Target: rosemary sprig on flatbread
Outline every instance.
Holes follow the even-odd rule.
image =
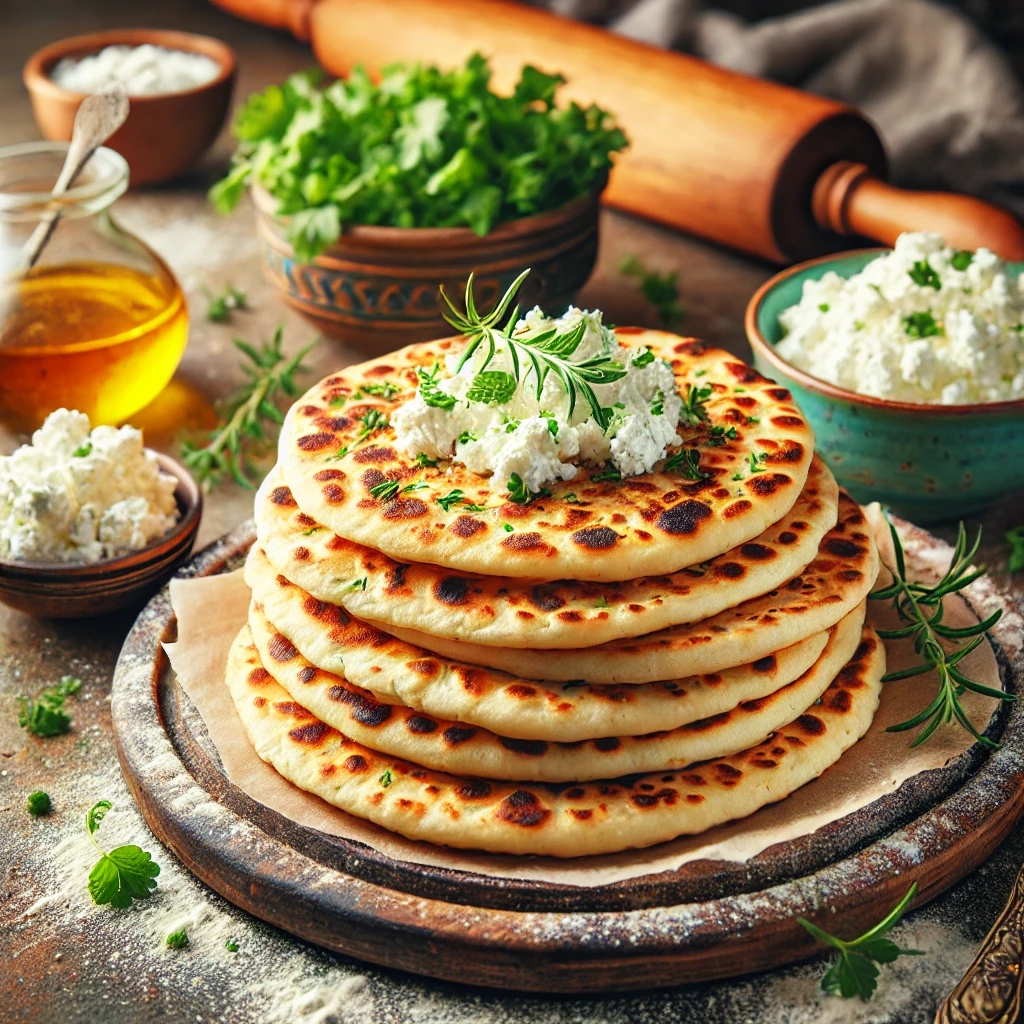
[[[467,395],[471,400],[490,401],[507,401],[523,378],[524,366],[532,368],[538,400],[549,373],[553,374],[562,384],[568,398],[568,416],[572,415],[581,397],[589,406],[596,421],[605,429],[611,418],[611,410],[602,407],[591,385],[609,384],[626,376],[627,366],[614,361],[608,353],[577,362],[569,360],[583,342],[587,324],[583,320],[570,330],[559,332],[555,326],[534,335],[513,333],[521,311],[517,305],[505,321],[505,315],[530,269],[518,276],[492,311],[484,317],[476,308],[473,293],[473,274],[467,281],[464,312],[460,312],[441,287],[441,294],[451,313],[444,316],[447,322],[468,339],[457,368],[461,369],[483,344],[487,344],[487,354]],[[512,365],[512,374],[486,370],[500,346],[507,347]]]
[[[893,543],[895,566],[888,566],[894,580],[890,585],[869,595],[875,599],[891,599],[899,618],[908,625],[894,630],[876,630],[883,639],[913,638],[915,650],[923,661],[918,666],[886,674],[882,682],[891,682],[935,671],[939,679],[939,691],[931,703],[911,719],[890,727],[888,731],[900,732],[922,727],[911,746],[915,747],[927,741],[941,725],[955,720],[978,741],[996,750],[1000,745],[979,733],[959,702],[966,690],[1005,701],[1014,700],[1013,695],[971,680],[960,668],[960,662],[984,641],[984,634],[1002,617],[1000,608],[983,621],[967,627],[955,628],[943,623],[944,597],[961,591],[986,573],[985,567],[972,569],[972,561],[980,546],[981,530],[969,546],[964,523],[960,522],[955,548],[947,571],[939,582],[930,587],[907,580],[904,550],[893,524],[887,519]],[[942,641],[969,642],[952,652],[947,651]]]

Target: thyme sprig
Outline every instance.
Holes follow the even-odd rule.
[[[512,366],[512,376],[517,384],[522,381],[524,365],[533,369],[536,392],[539,400],[546,378],[552,373],[561,383],[568,398],[568,416],[572,416],[578,401],[582,398],[588,404],[595,419],[605,429],[610,421],[612,412],[602,406],[591,386],[609,384],[625,376],[628,367],[614,361],[609,354],[603,354],[578,362],[569,359],[578,350],[586,331],[586,322],[582,321],[570,330],[560,332],[555,326],[533,335],[515,335],[513,331],[519,319],[519,305],[505,316],[530,269],[519,275],[490,313],[484,316],[476,308],[473,293],[473,274],[467,281],[464,311],[459,311],[441,287],[441,295],[450,311],[444,319],[469,339],[458,365],[459,371],[483,344],[487,345],[487,353],[471,388],[490,395],[495,391],[504,393],[504,388],[494,386],[501,382],[483,375],[500,346],[507,349]]]
[[[888,566],[894,580],[890,585],[869,595],[875,599],[891,599],[898,616],[906,625],[898,629],[876,631],[884,639],[913,638],[914,648],[922,660],[920,665],[886,674],[882,682],[892,682],[935,671],[939,679],[939,692],[927,707],[907,721],[892,726],[886,731],[901,732],[922,727],[911,746],[915,747],[927,741],[941,725],[955,720],[978,741],[997,750],[1000,745],[979,733],[959,702],[966,690],[1005,701],[1014,700],[1013,695],[971,680],[959,667],[963,659],[984,642],[984,634],[1002,617],[1000,608],[983,621],[967,627],[956,628],[943,623],[944,597],[961,591],[986,573],[986,568],[972,568],[972,562],[980,546],[981,530],[969,545],[964,524],[960,523],[953,554],[948,569],[940,581],[932,586],[910,582],[907,578],[904,549],[894,526],[887,518],[894,549],[895,566]],[[970,642],[949,653],[942,641]]]
[[[254,487],[252,457],[254,450],[267,447],[269,427],[278,428],[284,421],[276,400],[279,394],[294,398],[300,392],[293,378],[305,368],[301,361],[316,343],[315,339],[293,356],[288,358],[282,349],[284,328],[279,325],[272,340],[257,349],[240,338],[233,342],[246,359],[242,368],[248,380],[228,402],[223,419],[209,435],[206,443],[201,445],[189,439],[182,442],[181,457],[203,488],[208,490],[229,473],[242,486],[249,489]]]

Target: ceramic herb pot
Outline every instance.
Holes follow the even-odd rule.
[[[552,316],[563,312],[593,271],[598,249],[599,193],[581,197],[556,210],[500,224],[483,238],[467,228],[407,228],[360,226],[348,227],[336,243],[310,263],[297,261],[285,234],[287,220],[274,218],[274,199],[258,185],[250,190],[257,210],[257,224],[266,274],[282,291],[285,301],[313,321],[321,331],[370,354],[382,354],[412,343],[450,335],[453,329],[443,320],[439,286],[460,302],[469,274],[473,272],[477,305],[484,310],[497,301],[524,268],[533,268],[520,293],[524,311],[537,303]]]
[[[815,430],[817,449],[842,485],[861,503],[879,501],[904,517],[920,523],[942,522],[980,512],[1005,494],[1022,486],[1018,468],[1024,461],[1024,400],[964,405],[942,405],[899,402],[860,395],[814,377],[783,360],[773,348],[783,338],[778,314],[801,299],[804,280],[817,280],[830,271],[849,278],[885,250],[871,249],[844,253],[795,265],[771,278],[756,292],[747,307],[745,325],[758,370],[788,387]],[[1008,271],[1015,276],[1024,271],[1024,263],[1008,263]]]

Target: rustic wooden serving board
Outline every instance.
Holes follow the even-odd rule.
[[[372,962],[449,980],[521,990],[575,993],[642,989],[738,975],[799,960],[815,952],[814,942],[794,918],[806,915],[855,934],[881,918],[917,880],[921,904],[935,897],[987,858],[1024,812],[1024,701],[1012,702],[988,727],[1003,749],[988,755],[979,744],[941,769],[916,776],[887,797],[800,840],[778,844],[745,863],[698,861],[674,870],[596,888],[499,878],[394,860],[365,845],[300,826],[256,802],[227,781],[200,717],[170,671],[160,643],[176,637],[173,613],[166,588],[142,612],[126,642],[115,673],[111,710],[119,755],[129,786],[154,832],[190,870],[226,898],[266,921],[320,945]],[[237,565],[254,538],[249,523],[195,557],[181,575],[202,577]],[[999,645],[1007,625],[994,630],[993,642],[1008,691],[1024,693],[1024,666],[1016,644]],[[200,814],[190,813],[196,789],[213,799]],[[997,594],[1012,610],[1019,611],[1012,598]]]

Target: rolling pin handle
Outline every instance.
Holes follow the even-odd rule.
[[[816,182],[812,195],[812,214],[820,227],[844,235],[856,235],[871,238],[891,247],[903,231],[932,231],[941,234],[949,244],[957,248],[973,250],[985,246],[1006,260],[1024,261],[1024,226],[1009,212],[975,197],[950,193],[918,192],[898,189],[876,178],[867,165],[841,160],[826,169]]]

